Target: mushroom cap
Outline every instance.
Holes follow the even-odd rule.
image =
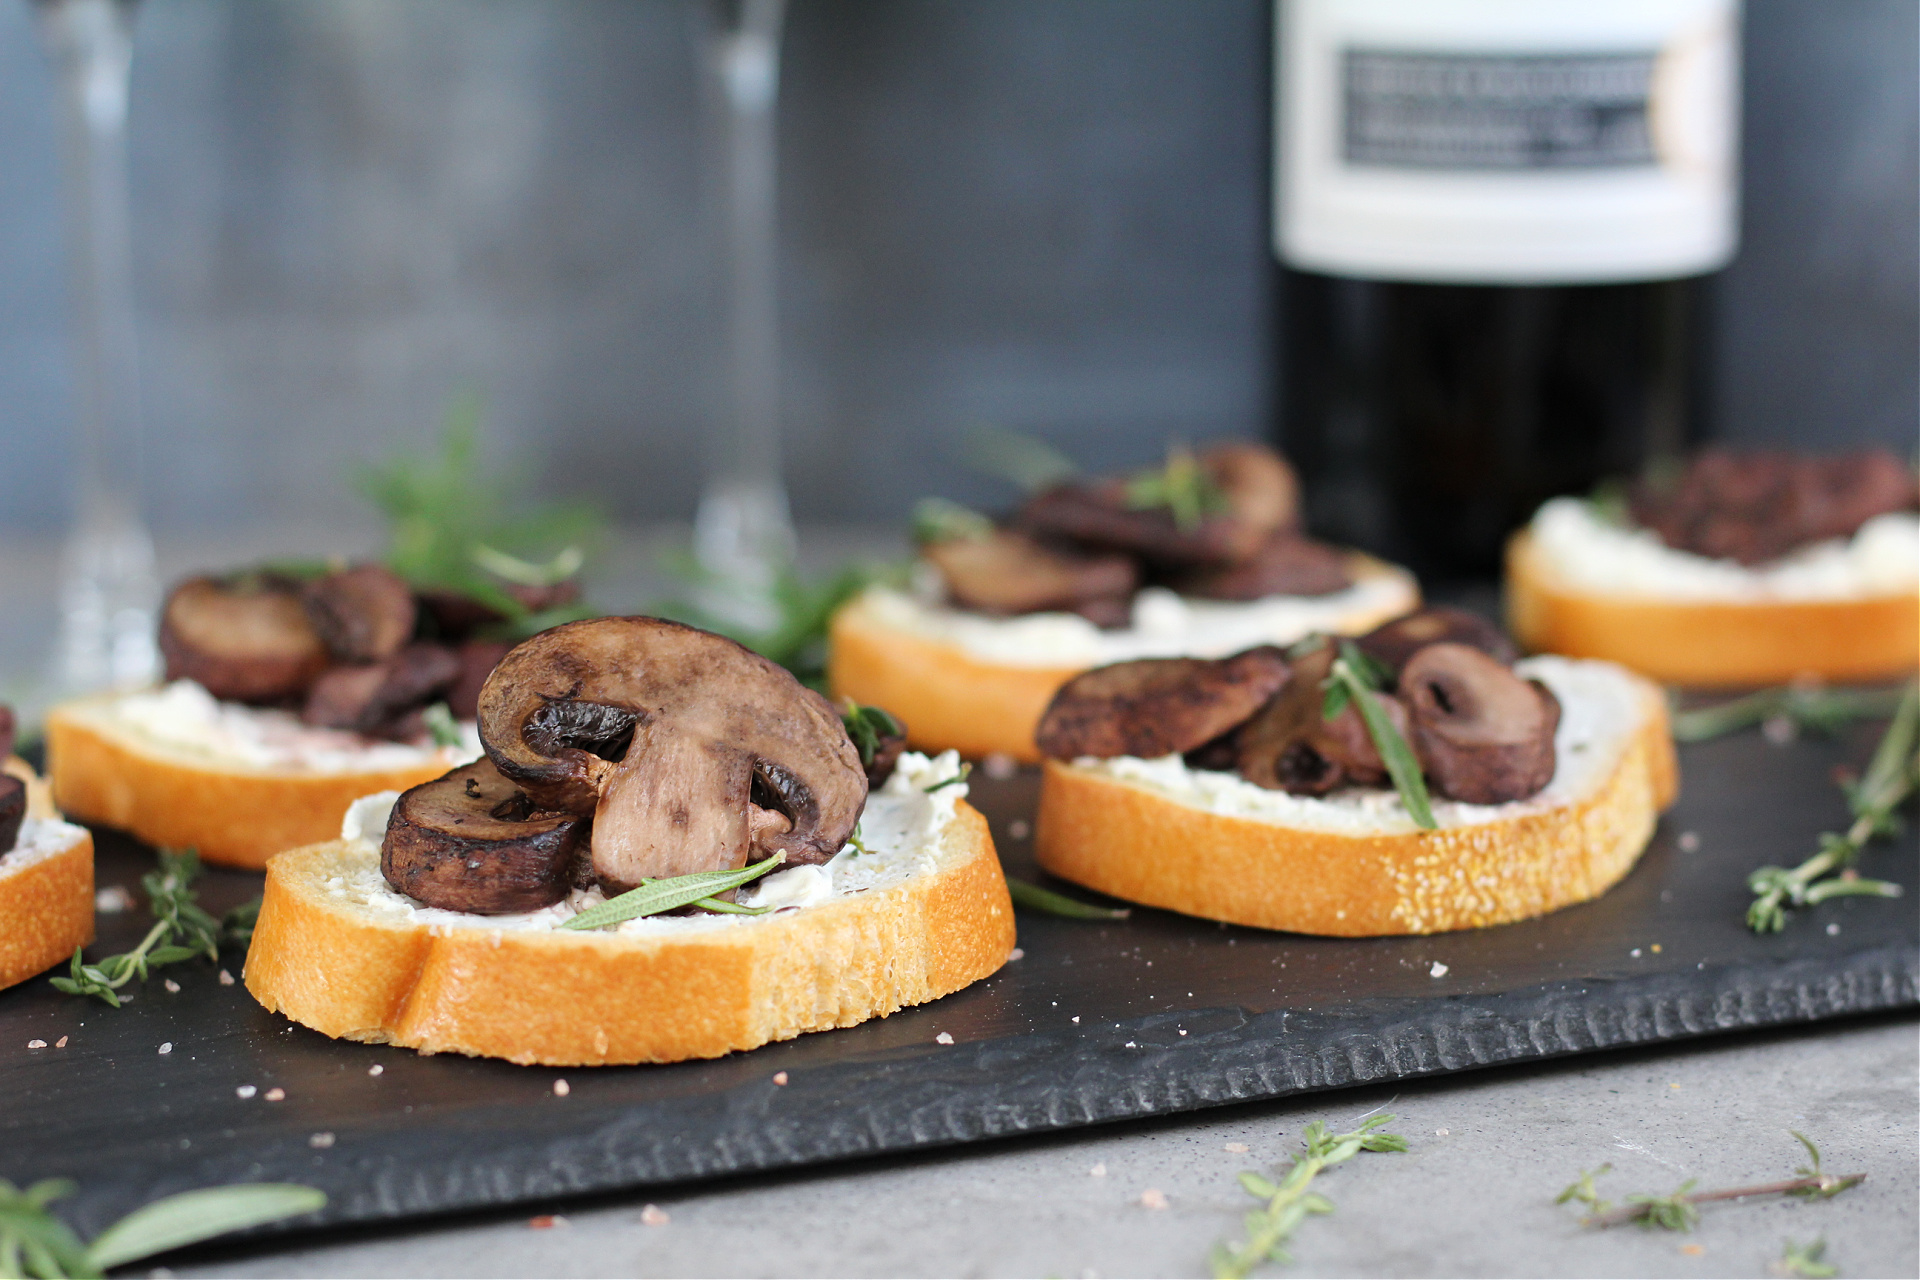
[[[1435,790],[1451,799],[1478,804],[1500,804],[1532,795],[1551,782],[1556,766],[1554,734],[1559,718],[1559,705],[1543,687],[1522,678],[1492,656],[1468,645],[1446,642],[1426,646],[1415,653],[1401,673],[1400,688],[1411,718],[1413,745]]]
[[[1237,771],[1248,781],[1268,789],[1316,795],[1331,791],[1344,780],[1345,770],[1314,745],[1313,739],[1321,728],[1325,694],[1321,686],[1330,671],[1336,652],[1334,645],[1325,643],[1294,660],[1288,684],[1247,722],[1238,735]]]
[[[502,914],[538,910],[561,900],[571,888],[572,865],[589,823],[575,815],[535,809],[529,797],[500,774],[485,758],[404,792],[395,803],[382,846],[382,873],[393,888],[431,907],[482,914]]]
[[[482,743],[499,770],[543,806],[594,817],[592,852],[595,872],[610,885],[744,865],[750,853],[785,852],[789,864],[823,863],[843,848],[864,807],[868,781],[837,711],[783,668],[730,640],[683,624],[647,617],[612,617],[569,623],[541,633],[510,651],[488,677],[479,695],[478,718]]]
[[[407,645],[381,662],[331,668],[312,684],[301,716],[307,724],[368,734],[390,733],[407,712],[422,707],[461,676],[461,663],[454,651],[444,646],[425,642]]]
[[[938,570],[952,599],[961,607],[997,614],[1019,614],[1047,610],[1073,610],[1086,603],[1129,597],[1138,584],[1138,570],[1130,558],[1119,555],[1092,555],[1048,546],[1023,533],[996,529],[985,536],[952,538],[930,543],[922,549],[922,556]]]
[[[254,703],[283,701],[301,694],[330,663],[327,648],[309,620],[297,591],[290,584],[260,575],[246,575],[230,584],[206,576],[189,579],[174,587],[163,608],[158,640],[168,679],[192,679],[217,698]]]
[[[1316,596],[1344,590],[1354,584],[1345,553],[1334,547],[1305,538],[1290,529],[1275,531],[1249,558],[1238,562],[1197,568],[1176,576],[1170,583],[1180,594],[1203,598],[1248,601],[1275,595]]]
[[[1150,758],[1196,749],[1246,721],[1288,680],[1288,664],[1280,650],[1265,646],[1218,660],[1183,658],[1134,660],[1094,669],[1072,678],[1053,696],[1036,729],[1035,742],[1043,754],[1056,758],[1132,756]]]
[[[1511,664],[1519,654],[1510,638],[1494,623],[1469,611],[1446,606],[1428,606],[1383,623],[1355,640],[1357,647],[1398,673],[1417,651],[1428,645],[1445,642],[1469,645],[1487,654],[1502,664]]]
[[[306,584],[301,597],[310,621],[337,660],[346,663],[378,662],[394,655],[413,635],[419,611],[411,588],[393,571],[378,563],[365,563],[327,574]]]

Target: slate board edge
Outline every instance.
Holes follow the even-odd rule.
[[[88,1236],[148,1199],[190,1186],[254,1179],[304,1180],[327,1189],[331,1202],[319,1215],[239,1236],[235,1244],[327,1226],[380,1224],[565,1200],[1034,1134],[1593,1052],[1896,1010],[1920,1005],[1920,946],[1900,946],[1764,966],[1727,967],[1616,980],[1554,983],[1507,992],[1446,998],[1360,1001],[1333,1011],[1277,1011],[1166,1044],[1140,1044],[1142,1037],[1168,1039],[1175,1024],[1218,1021],[1227,1010],[1172,1011],[1074,1037],[1038,1034],[966,1044],[905,1062],[835,1064],[765,1094],[766,1104],[734,1108],[710,1143],[693,1150],[671,1139],[685,1124],[658,1123],[671,1104],[626,1108],[590,1132],[573,1131],[542,1145],[517,1135],[470,1132],[402,1171],[383,1158],[328,1160],[320,1177],[306,1148],[255,1149],[229,1169],[201,1164],[178,1185],[87,1185],[62,1211]],[[862,1078],[903,1067],[921,1078],[916,1087],[890,1079],[883,1109],[854,1104]],[[1288,1036],[1321,1046],[1311,1053],[1287,1053]],[[1063,1055],[1079,1061],[1061,1087]]]

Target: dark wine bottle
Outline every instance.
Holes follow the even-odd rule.
[[[1314,532],[1401,560],[1427,576],[1481,576],[1496,570],[1503,541],[1544,500],[1680,451],[1697,436],[1703,395],[1701,278],[1727,263],[1736,247],[1737,7],[1729,0],[1558,6],[1523,0],[1281,0],[1278,20],[1275,241],[1282,266],[1279,366],[1280,442],[1302,471]]]

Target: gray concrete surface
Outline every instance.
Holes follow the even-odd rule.
[[[1311,1276],[1767,1276],[1786,1239],[1825,1238],[1841,1276],[1914,1276],[1920,1269],[1920,1036],[1913,1018],[1891,1018],[1581,1059],[1388,1088],[1356,1090],[1065,1135],[670,1190],[582,1207],[537,1206],[489,1218],[206,1260],[177,1273],[196,1276],[1181,1276],[1205,1274],[1212,1243],[1234,1234],[1252,1201],[1235,1185],[1237,1172],[1283,1164],[1312,1120],[1347,1129],[1368,1113],[1389,1110],[1411,1147],[1406,1154],[1364,1154],[1321,1177],[1336,1211],[1299,1229],[1290,1267],[1270,1266],[1259,1274]],[[1805,1159],[1790,1127],[1820,1143],[1829,1172],[1868,1172],[1868,1181],[1828,1202],[1771,1198],[1706,1206],[1698,1229],[1684,1235],[1626,1227],[1593,1233],[1552,1199],[1579,1171],[1610,1162],[1602,1194],[1665,1193],[1692,1177],[1705,1189],[1786,1178]],[[1165,1198],[1164,1209],[1142,1204],[1150,1190]]]

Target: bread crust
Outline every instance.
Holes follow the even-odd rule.
[[[888,710],[906,725],[909,747],[931,753],[952,749],[973,759],[998,753],[1030,764],[1043,759],[1032,738],[1044,710],[1062,684],[1085,670],[1084,666],[1048,667],[1015,666],[980,660],[959,646],[887,626],[860,597],[840,609],[831,621],[828,679],[834,698],[847,697]],[[1342,631],[1358,634],[1403,611],[1358,611],[1343,621]],[[1352,552],[1348,564],[1355,579],[1400,572],[1371,557]],[[1406,609],[1419,607],[1416,589]]]
[[[1613,769],[1585,794],[1565,804],[1469,826],[1365,835],[1287,827],[1276,823],[1209,812],[1069,763],[1048,760],[1044,768],[1035,840],[1039,864],[1053,874],[1119,898],[1211,919],[1307,934],[1355,936],[1422,934],[1508,923],[1596,897],[1624,877],[1646,846],[1660,813],[1677,795],[1678,776],[1664,698],[1654,685],[1635,680],[1642,716]]]
[[[95,920],[93,850],[91,834],[82,830],[67,848],[16,869],[0,862],[0,988],[10,987],[69,959],[75,948],[93,942]],[[5,760],[5,771],[24,780],[28,788],[28,816],[40,820],[56,818],[45,785],[18,757]]]
[[[1664,682],[1697,687],[1775,684],[1808,675],[1834,681],[1891,679],[1911,674],[1920,663],[1920,592],[1842,600],[1694,601],[1586,593],[1557,581],[1529,532],[1523,530],[1508,543],[1506,596],[1509,627],[1526,650],[1615,661]]]
[[[445,748],[417,766],[336,773],[314,773],[264,769],[175,752],[104,723],[88,710],[106,699],[90,699],[53,708],[44,721],[54,802],[76,820],[119,828],[156,847],[194,847],[205,862],[258,869],[276,852],[333,838],[349,805],[359,797],[385,790],[403,790],[443,775],[458,762]]]
[[[942,832],[937,866],[887,888],[702,934],[647,935],[438,927],[376,915],[327,895],[324,880],[346,858],[379,859],[370,844],[337,842],[284,852],[269,863],[262,907],[246,962],[245,984],[263,1006],[333,1037],[556,1066],[627,1064],[713,1057],[818,1030],[849,1026],[957,991],[1004,965],[1015,942],[1013,911],[985,818],[963,802]]]

